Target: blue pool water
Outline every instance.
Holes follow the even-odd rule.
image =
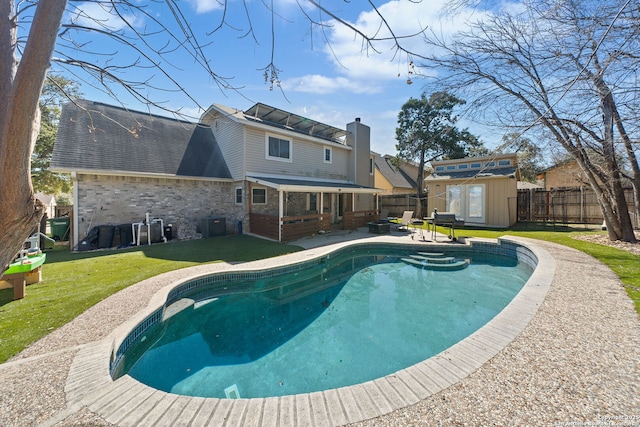
[[[149,329],[126,352],[123,372],[154,388],[182,395],[225,398],[225,389],[234,388],[242,398],[277,396],[304,393],[351,385],[382,377],[424,360],[444,350],[478,330],[504,308],[518,292],[531,274],[531,269],[510,258],[497,255],[472,257],[468,268],[455,271],[432,271],[401,262],[402,254],[387,255],[359,250],[343,256],[329,265],[322,264],[288,276],[233,283],[239,293],[220,292],[221,287],[184,296],[195,303]]]

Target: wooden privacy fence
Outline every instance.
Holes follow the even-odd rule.
[[[596,197],[595,193],[592,189],[583,187],[547,190],[541,189],[530,189],[518,190],[518,220],[523,222],[532,221],[591,224],[602,224],[604,218]],[[639,226],[635,213],[633,189],[625,189],[628,210],[631,214],[632,220],[635,227]]]
[[[380,211],[388,211],[388,216],[393,217],[402,217],[403,211],[416,211],[416,204],[417,196],[414,194],[401,194],[396,195],[381,195],[379,198],[379,205]],[[427,210],[427,197],[425,196],[422,200],[422,211],[423,215],[428,215]]]

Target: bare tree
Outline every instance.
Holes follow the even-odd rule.
[[[78,82],[85,88],[91,86],[108,94],[125,106],[127,101],[120,96],[115,86],[123,87],[128,97],[153,108],[181,114],[159,98],[164,90],[182,93],[191,104],[202,108],[194,97],[188,94],[174,72],[186,66],[199,69],[222,90],[241,90],[241,86],[233,84],[232,76],[221,76],[215,72],[216,52],[215,37],[246,37],[259,41],[254,29],[254,11],[258,10],[271,16],[270,62],[263,68],[266,83],[272,89],[280,85],[279,70],[276,64],[275,39],[278,25],[288,23],[276,13],[273,0],[260,2],[217,0],[216,6],[220,8],[217,18],[203,34],[197,34],[176,0],[157,1],[109,0],[70,1],[56,0],[0,0],[0,169],[2,176],[0,183],[0,275],[22,246],[25,239],[38,223],[44,212],[43,206],[34,197],[30,173],[30,158],[38,134],[39,122],[38,101],[48,72],[57,71]],[[309,23],[312,30],[325,29],[331,25],[343,25],[349,28],[362,43],[363,53],[376,53],[378,44],[392,42],[395,52],[409,54],[402,46],[403,35],[397,35],[375,6],[369,3],[380,19],[380,25],[371,33],[359,28],[320,2],[312,0],[298,5],[302,15]],[[244,21],[240,27],[228,17],[228,9],[233,6],[244,10]],[[192,60],[192,65],[179,64],[174,57],[176,51],[186,52]],[[131,77],[133,69],[148,71],[144,78]]]
[[[640,177],[637,159],[637,115],[640,90],[637,83],[640,40],[640,9],[630,0],[524,0],[519,7],[498,14],[483,12],[483,18],[449,41],[432,34],[425,41],[436,52],[422,65],[439,71],[443,88],[463,95],[480,117],[494,117],[493,122],[509,120],[508,124],[519,129],[519,134],[529,132],[538,139],[553,140],[577,161],[595,192],[604,215],[611,240],[636,241],[623,190],[623,171],[616,156],[623,152],[630,169],[629,175],[638,197]],[[594,162],[594,155],[605,162]]]

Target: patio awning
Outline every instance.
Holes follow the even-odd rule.
[[[380,193],[382,190],[377,188],[358,185],[353,183],[328,181],[317,181],[305,179],[281,178],[254,176],[247,176],[247,180],[251,182],[281,191],[296,192],[322,192],[335,193],[340,192],[349,193],[372,194]]]

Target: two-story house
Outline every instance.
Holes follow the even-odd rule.
[[[147,214],[173,226],[178,237],[188,237],[199,231],[203,220],[213,217],[224,218],[227,233],[243,230],[280,241],[288,241],[337,227],[350,229],[361,226],[375,218],[378,189],[373,188],[373,159],[370,153],[370,128],[357,119],[342,129],[259,103],[245,111],[213,104],[196,123],[169,118],[84,100],[66,104],[63,108],[52,160],[52,170],[71,174],[74,184],[73,245],[77,244],[93,227],[103,224],[128,224],[145,220]]]

